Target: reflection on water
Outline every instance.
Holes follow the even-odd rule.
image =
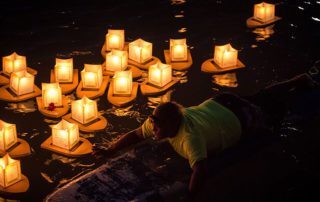
[[[186,0],[171,0],[171,5],[178,5],[186,3]]]
[[[36,111],[36,107],[35,102],[34,100],[28,100],[28,101],[16,103],[8,103],[8,106],[4,109],[11,110],[15,113],[28,113]]]
[[[218,85],[228,87],[237,87],[238,85],[236,73],[226,73],[228,74],[214,75],[211,77],[213,78],[212,82]]]
[[[174,90],[172,89],[168,91],[163,95],[154,97],[148,97],[148,107],[153,109],[157,107],[158,105],[162,103],[171,101],[171,95]]]
[[[256,41],[262,41],[267,39],[271,37],[271,35],[275,32],[273,28],[274,26],[275,25],[271,25],[266,27],[261,28],[257,28],[253,30],[253,33],[257,34]]]
[[[188,82],[187,71],[173,71],[173,76],[177,77],[179,80],[181,84],[183,84]]]
[[[62,53],[57,54],[57,57],[66,58],[68,58],[76,56],[91,55],[93,55],[92,51],[79,51],[75,50],[75,51],[70,52],[72,53],[60,54]]]
[[[182,28],[178,30],[179,33],[183,33],[187,32],[187,28]]]

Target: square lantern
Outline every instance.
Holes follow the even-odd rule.
[[[16,129],[16,125],[14,124],[7,123],[1,120],[0,121],[0,150],[4,152],[12,146],[16,144],[18,139],[17,136]]]
[[[62,105],[62,95],[61,88],[59,85],[59,83],[42,83],[42,93],[43,103],[44,107],[49,107],[50,103],[53,103],[55,107],[63,106]]]
[[[23,70],[24,71],[13,72],[10,77],[10,84],[9,86],[12,91],[17,95],[20,96],[26,94],[35,92],[34,91],[34,77],[33,75],[28,73],[27,71]]]
[[[186,39],[170,39],[170,55],[171,61],[175,62],[182,61],[187,61],[188,59],[188,55],[187,48]]]
[[[2,68],[3,66],[3,72],[8,75],[9,75],[13,72],[21,71],[23,70],[27,70],[26,58],[25,56],[21,56],[14,52],[11,55],[3,57]]]
[[[72,83],[73,81],[73,60],[72,58],[66,59],[62,59],[56,58],[56,63],[54,69],[54,71],[56,82],[63,83]]]
[[[21,173],[21,167],[20,162],[21,161],[10,158],[9,154],[8,153],[2,158],[0,158],[0,186],[4,188],[6,188],[20,181],[22,176]]]
[[[112,51],[106,54],[106,70],[113,71],[122,71],[126,69],[128,64],[128,55],[127,51],[113,50]]]
[[[115,30],[109,29],[107,34],[106,35],[106,50],[109,51],[113,50],[114,49],[123,50],[125,42],[124,34],[124,30]]]
[[[255,19],[262,22],[266,22],[271,20],[275,18],[275,5],[273,4],[271,4],[263,2],[262,3],[254,5],[254,19]]]
[[[98,114],[97,105],[96,101],[90,99],[85,96],[81,99],[76,101],[72,101],[72,105],[71,110],[72,118],[82,124],[86,124],[98,118]]]
[[[102,67],[101,65],[96,65],[86,64],[85,63],[84,68],[81,72],[81,76],[83,84],[83,88],[94,89],[99,89],[102,84],[103,80]]]
[[[52,144],[56,146],[67,150],[71,150],[76,144],[78,144],[80,138],[79,135],[79,129],[77,124],[70,123],[64,120],[62,120],[57,124],[52,126]]]
[[[129,44],[129,59],[139,63],[143,63],[151,59],[152,57],[152,43],[147,42],[141,39],[138,39],[130,43]]]
[[[114,76],[113,79],[113,94],[115,95],[130,96],[132,91],[132,72],[130,71],[117,71]]]
[[[172,81],[172,70],[171,65],[165,64],[159,62],[155,64],[150,66],[149,68],[148,77],[148,82],[152,84],[161,88]]]
[[[214,55],[214,62],[218,65],[223,68],[237,65],[237,63],[238,51],[231,46],[230,44],[226,44],[226,45],[219,46],[215,46]]]

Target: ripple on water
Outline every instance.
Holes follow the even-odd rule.
[[[212,78],[213,78],[212,82],[220,86],[226,87],[230,87],[234,88],[238,86],[238,83],[236,73],[226,73],[228,74],[217,75],[213,75]]]
[[[7,110],[11,110],[15,113],[28,113],[35,112],[37,110],[36,107],[34,100],[28,100],[28,101],[16,103],[8,103],[8,106],[4,108]]]

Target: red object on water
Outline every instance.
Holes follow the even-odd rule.
[[[55,106],[54,103],[50,103],[48,107],[48,110],[51,111],[55,110]]]

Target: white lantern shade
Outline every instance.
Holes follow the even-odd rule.
[[[138,39],[130,43],[129,44],[129,59],[139,63],[144,63],[152,58],[152,43],[147,42],[141,39]]]
[[[171,65],[165,64],[159,62],[155,64],[150,66],[148,72],[148,82],[159,87],[162,87],[172,81],[172,69]]]
[[[109,51],[113,50],[114,49],[123,50],[125,42],[124,31],[125,30],[115,30],[109,29],[107,34],[106,35],[106,50]]]
[[[128,55],[127,51],[112,50],[112,51],[106,54],[106,70],[111,71],[122,71],[126,69],[128,64]]]
[[[70,123],[64,120],[62,120],[57,124],[52,126],[52,144],[61,148],[65,149],[70,150],[78,143],[80,138],[79,135],[79,129],[77,124]]]
[[[42,93],[43,103],[44,107],[49,107],[50,103],[52,103],[57,107],[62,106],[62,95],[61,88],[59,85],[59,83],[42,83]]]
[[[270,21],[271,20],[275,18],[275,5],[273,4],[271,4],[263,2],[262,3],[254,5],[254,18],[259,21],[264,22]]]
[[[54,68],[55,78],[56,82],[63,83],[72,83],[73,81],[73,60],[72,58],[66,59],[62,59],[56,58],[56,63]]]
[[[102,67],[101,65],[96,65],[86,64],[85,63],[84,68],[81,72],[81,76],[83,84],[83,88],[94,89],[99,89],[102,84],[103,80]]]
[[[85,96],[81,99],[76,101],[72,101],[71,106],[72,104],[71,110],[72,118],[82,124],[86,124],[98,118],[98,114],[97,105],[96,101],[90,99]]]
[[[170,55],[171,61],[175,62],[176,61],[187,61],[188,59],[188,55],[187,48],[186,39],[170,39]]]
[[[24,71],[13,72],[10,77],[10,84],[9,86],[12,91],[17,95],[20,96],[26,94],[35,92],[34,91],[34,77],[33,75],[28,73],[27,71],[23,70]]]
[[[5,151],[18,142],[17,141],[16,125],[14,124],[7,123],[1,120],[0,121],[0,149],[1,151]]]
[[[116,71],[113,80],[113,94],[118,95],[131,95],[132,89],[132,72],[130,71]]]
[[[14,52],[11,55],[3,57],[2,66],[3,68],[3,72],[8,75],[9,75],[14,72],[25,70],[27,70],[26,58],[25,56],[21,56]]]
[[[219,46],[215,46],[214,55],[214,62],[223,68],[237,65],[238,51],[231,46],[230,44],[226,44],[226,45]]]
[[[21,161],[10,158],[9,154],[8,153],[2,158],[0,158],[0,186],[4,188],[6,188],[20,181],[21,179],[21,167],[20,162]]]

